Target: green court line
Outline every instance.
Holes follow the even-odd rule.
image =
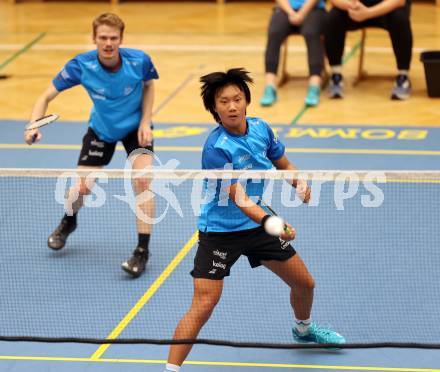
[[[359,41],[344,57],[342,61],[342,65],[346,64],[354,55],[361,45],[361,41]],[[304,105],[298,113],[291,122],[291,125],[297,124],[300,118],[306,113],[310,106]]]
[[[440,369],[422,368],[381,367],[365,366],[324,365],[289,364],[277,363],[228,362],[208,361],[184,361],[185,365],[223,366],[232,367],[257,367],[301,369],[348,371],[372,371],[395,372],[440,372]],[[159,360],[112,358],[106,358],[98,359],[74,357],[58,357],[24,356],[0,356],[0,360],[31,361],[50,361],[73,362],[84,362],[88,363],[92,362],[101,363],[109,363],[132,364],[136,363],[141,364],[158,364],[163,365],[167,362],[164,360]]]
[[[361,45],[361,41],[359,41],[347,54],[343,59],[342,61],[342,65],[349,61],[348,60],[352,58],[356,52],[360,47]]]
[[[306,105],[304,105],[297,115],[294,118],[291,122],[292,125],[297,123],[299,120],[305,113],[308,109],[308,106]]]
[[[32,46],[41,40],[46,34],[44,31],[43,33],[41,33],[35,38],[16,52],[2,63],[0,65],[0,70],[4,68],[5,67],[22,54],[29,50]]]
[[[403,155],[426,156],[440,156],[440,151],[436,150],[418,150],[404,149],[400,150],[396,149],[367,149],[345,148],[301,148],[297,147],[293,148],[286,147],[286,153],[304,153],[327,154],[354,154],[377,155]],[[19,149],[42,150],[81,150],[81,145],[53,144],[37,144],[30,146],[26,144],[0,144],[0,149]],[[155,151],[174,152],[202,152],[202,147],[198,146],[155,146]],[[125,151],[123,146],[119,145],[116,148],[117,151]]]

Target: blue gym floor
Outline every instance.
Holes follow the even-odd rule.
[[[20,281],[12,283],[6,276],[9,269],[0,271],[1,295],[18,308],[10,308],[1,302],[0,333],[9,334],[34,327],[36,333],[62,337],[62,324],[56,324],[57,319],[66,319],[65,313],[72,314],[74,321],[84,326],[78,337],[92,337],[85,332],[105,338],[122,322],[123,328],[120,337],[139,337],[139,330],[154,326],[152,337],[170,334],[191,300],[192,281],[189,274],[195,249],[193,236],[197,220],[193,217],[178,223],[172,214],[165,220],[170,231],[179,231],[171,238],[173,247],[161,247],[160,234],[152,234],[152,258],[146,274],[136,281],[128,280],[118,266],[133,248],[134,240],[125,248],[120,246],[128,239],[121,235],[121,245],[114,244],[107,255],[101,254],[108,246],[105,241],[84,244],[82,237],[94,234],[86,222],[98,219],[110,231],[118,231],[118,221],[123,217],[101,211],[85,211],[81,221],[82,232],[72,236],[67,250],[54,254],[45,247],[48,232],[58,221],[62,209],[48,198],[41,201],[44,210],[39,212],[42,218],[29,227],[28,237],[14,237],[33,244],[25,259],[12,249],[1,260],[2,264],[18,263],[23,273]],[[291,125],[273,124],[281,140],[286,144],[288,157],[301,169],[378,170],[439,170],[440,142],[440,128],[359,126]],[[312,270],[318,284],[314,315],[350,338],[350,330],[365,331],[365,342],[382,341],[383,334],[374,335],[375,319],[386,319],[385,328],[391,323],[402,333],[394,335],[397,340],[405,337],[405,330],[415,326],[418,308],[405,308],[405,298],[388,298],[387,306],[405,310],[401,313],[380,314],[380,298],[375,290],[386,290],[384,281],[377,277],[373,278],[371,293],[356,293],[356,278],[362,275],[362,265],[347,268],[343,261],[340,267],[323,267],[323,254],[331,255],[331,246],[321,243],[318,252],[315,243],[323,241],[325,232],[316,232],[313,223],[339,228],[338,234],[358,234],[353,239],[363,245],[358,248],[379,258],[382,253],[379,240],[367,241],[361,229],[356,229],[356,215],[338,214],[322,216],[316,210],[306,215],[307,210],[299,208],[298,213],[313,224],[299,223],[298,230],[305,233],[296,240],[297,248]],[[355,350],[283,350],[251,349],[195,345],[182,371],[275,371],[283,368],[298,371],[440,371],[440,350],[379,348]],[[33,371],[162,371],[168,352],[168,346],[59,344],[12,342],[0,342],[0,370],[4,372]],[[200,336],[217,334],[220,339],[236,337],[229,331],[255,327],[261,341],[275,342],[275,335],[290,342],[290,316],[287,293],[281,291],[264,302],[264,295],[270,296],[274,285],[282,285],[263,270],[248,270],[245,262],[239,261],[237,273],[226,280],[224,296],[218,310]],[[22,136],[24,123],[19,121],[0,121],[0,168],[75,168],[82,137],[86,130],[86,123],[60,122],[43,129],[44,141],[31,147],[23,143]],[[201,146],[213,125],[202,123],[181,124],[155,123],[155,150],[162,164],[177,158],[180,169],[199,168]],[[410,195],[421,193],[424,197],[409,199],[405,206],[392,205],[377,212],[377,222],[367,228],[380,231],[393,213],[404,215],[410,210],[430,232],[437,230],[433,200],[428,196],[437,194],[438,184],[409,186]],[[416,281],[420,286],[419,296],[426,299],[424,306],[425,321],[433,324],[433,332],[424,340],[440,342],[437,292],[432,294],[432,288],[439,288],[438,260],[425,268],[424,276],[412,271],[400,285],[410,287]],[[389,229],[390,236],[399,236],[399,248],[410,248],[412,218],[407,218],[399,230]],[[61,288],[68,289],[69,296],[50,303],[29,301],[35,287],[42,299],[50,297]],[[247,288],[261,290],[263,298],[248,306],[238,300],[246,301],[251,297],[237,284],[245,279]],[[249,311],[246,317],[231,325],[226,313],[232,307]],[[332,288],[340,283],[343,270],[347,297],[331,298]],[[439,249],[440,240],[438,233],[420,239],[429,250]],[[119,147],[109,168],[124,167],[125,152]],[[15,207],[6,194],[0,197],[4,219],[6,210]],[[177,277],[187,279],[179,282],[180,301],[171,301],[176,294],[173,282]],[[156,325],[154,314],[169,314],[169,321]],[[366,309],[364,300],[379,301],[376,312]],[[416,262],[406,262],[404,256],[399,256],[400,271]],[[266,328],[268,322],[273,323],[273,334],[264,332]],[[43,195],[46,190],[43,185],[32,192]],[[164,275],[164,270],[172,262],[172,270],[169,276]],[[0,240],[2,246],[10,240],[6,233]],[[96,287],[89,283],[104,283],[106,288]],[[93,310],[93,303],[100,303],[99,310]],[[132,310],[139,300],[141,305],[136,311]],[[182,261],[173,261],[178,253]]]

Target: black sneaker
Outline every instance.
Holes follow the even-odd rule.
[[[58,226],[48,238],[48,247],[54,250],[59,250],[63,248],[69,235],[76,229],[77,225],[76,223],[74,224],[68,222],[63,218]]]
[[[146,263],[148,262],[148,255],[149,257],[148,251],[138,246],[133,253],[132,257],[126,261],[122,263],[122,269],[133,277],[138,278],[145,270]]]
[[[331,75],[329,82],[328,93],[329,97],[333,99],[338,98],[343,98],[343,78],[342,74],[338,73],[335,73]]]
[[[391,99],[394,100],[405,100],[409,98],[411,94],[411,83],[407,75],[397,75],[396,80],[391,93]]]

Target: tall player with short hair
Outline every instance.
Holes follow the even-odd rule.
[[[111,161],[117,142],[122,141],[128,156],[135,150],[140,149],[142,153],[132,159],[132,167],[136,170],[149,168],[152,163],[153,140],[152,121],[152,110],[154,98],[154,85],[153,80],[159,77],[150,57],[143,51],[121,47],[125,24],[116,14],[105,13],[98,16],[93,22],[93,40],[96,46],[95,50],[80,54],[69,61],[36,102],[31,115],[31,122],[44,116],[50,102],[61,92],[77,85],[83,85],[93,102],[93,106],[88,123],[88,130],[84,137],[78,163],[78,168],[91,170],[103,167]],[[85,178],[81,177],[80,181],[69,190],[69,205],[66,205],[66,213],[58,226],[49,237],[48,246],[55,251],[63,248],[69,235],[77,228],[77,212],[83,204],[84,197],[91,192],[92,185],[86,185]],[[122,268],[134,277],[140,276],[144,270],[148,257],[148,248],[151,231],[151,225],[137,217],[138,244],[131,258],[122,264]],[[153,218],[154,210],[154,200],[150,198],[136,206]],[[41,133],[36,129],[25,132],[25,141],[30,145],[42,138]],[[150,184],[144,179],[136,179],[132,184],[137,195],[147,190]]]

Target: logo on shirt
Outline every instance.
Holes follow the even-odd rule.
[[[228,139],[229,138],[225,135],[226,136],[223,136],[221,141],[220,144],[223,145]]]
[[[243,155],[239,156],[238,163],[241,163],[250,159],[252,157],[248,154]]]
[[[102,95],[96,94],[91,94],[92,98],[98,100],[106,100],[106,97]]]
[[[130,94],[133,90],[133,87],[129,86],[126,86],[124,89],[124,93],[122,93],[126,96]]]
[[[93,71],[97,71],[98,69],[98,64],[95,62],[86,62],[85,65],[87,68]]]
[[[61,73],[62,78],[66,80],[70,78],[70,76],[68,72],[64,69],[63,69]]]

